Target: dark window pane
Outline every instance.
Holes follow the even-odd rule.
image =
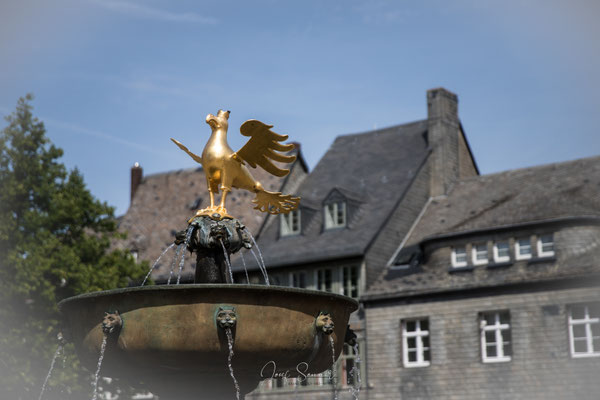
[[[417,360],[417,356],[416,351],[409,351],[408,354],[408,361],[411,362],[416,362]]]
[[[487,357],[497,357],[497,350],[495,345],[489,345],[486,347],[487,351]]]
[[[429,329],[428,324],[428,320],[422,320],[420,323],[420,327],[422,331],[428,331]]]
[[[593,337],[599,337],[600,335],[600,324],[598,323],[592,323],[590,325]]]
[[[424,350],[424,360],[427,361],[431,361],[431,356],[430,351],[431,350],[428,349]]]
[[[583,319],[585,316],[585,311],[584,306],[580,305],[573,305],[575,306],[571,306],[571,315],[572,319]]]
[[[573,334],[574,338],[584,338],[587,336],[586,327],[583,323],[582,325],[574,325],[573,328]]]
[[[407,345],[410,352],[410,349],[416,349],[416,338],[412,337],[413,338],[407,338]]]
[[[410,332],[412,332],[416,331],[416,322],[414,321],[406,321],[406,330]]]
[[[349,358],[346,362],[346,374],[347,384],[351,386],[353,385],[354,381],[353,375],[354,371],[352,370],[354,366],[354,360]]]
[[[511,342],[511,331],[510,329],[506,329],[501,331],[502,337],[503,342]]]
[[[500,323],[503,324],[508,324],[509,322],[509,313],[507,312],[504,312],[500,313]]]
[[[503,353],[504,351],[504,356],[512,356],[512,344],[509,342],[504,342]]]
[[[494,343],[496,342],[496,338],[495,333],[494,331],[488,331],[486,332],[485,333],[485,340],[487,344]]]
[[[495,313],[491,313],[487,314],[484,314],[484,320],[486,321],[487,325],[494,325],[495,323]]]
[[[352,350],[350,346],[346,344],[345,344],[343,348],[343,354],[346,355],[352,354]]]
[[[592,342],[593,349],[592,350],[597,353],[600,352],[600,338],[594,338]]]
[[[589,318],[600,318],[600,303],[592,303],[588,305]]]
[[[423,337],[422,338],[422,343],[424,347],[429,347],[429,337],[427,336]]]
[[[578,353],[586,353],[587,351],[587,344],[586,340],[575,340],[574,342],[575,352]]]

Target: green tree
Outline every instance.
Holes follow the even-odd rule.
[[[0,132],[0,317],[4,324],[0,338],[0,397],[10,399],[37,399],[57,344],[56,336],[60,328],[57,304],[62,299],[81,293],[127,286],[129,282],[143,277],[147,267],[136,263],[127,251],[111,249],[111,243],[122,237],[117,231],[113,208],[95,199],[86,187],[81,173],[76,169],[69,172],[59,160],[64,152],[52,144],[45,134],[44,124],[32,115],[31,94],[19,100],[16,110],[6,118],[8,125]],[[66,349],[68,359],[64,367],[60,359],[49,384],[50,390],[43,398],[80,399],[90,397],[89,373],[81,372],[72,350]]]

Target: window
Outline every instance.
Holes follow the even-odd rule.
[[[429,340],[428,319],[422,319],[420,320],[406,320],[402,322],[403,354],[403,363],[405,367],[424,367],[430,365],[430,347]]]
[[[338,362],[340,365],[338,375],[339,376],[338,383],[343,387],[357,387],[361,384],[362,368],[361,356],[360,356],[362,344],[360,342],[354,347],[344,343],[343,352]]]
[[[359,286],[358,271],[357,267],[343,267],[341,271],[342,271],[342,281],[341,294],[350,297],[354,298],[358,298],[358,288]]]
[[[472,261],[474,265],[482,265],[487,263],[488,261],[488,255],[487,244],[483,243],[485,244],[476,244],[472,246]]]
[[[596,357],[600,356],[600,303],[585,305],[573,305],[569,307],[569,315],[568,320],[571,356],[575,358],[592,357]]]
[[[480,317],[481,337],[481,343],[482,361],[485,363],[500,362],[506,362],[511,360],[512,350],[510,326],[509,319],[509,315],[508,311],[495,312],[482,313]]]
[[[467,266],[467,256],[465,247],[456,247],[452,249],[451,261],[452,267],[456,268],[465,267]]]
[[[287,236],[291,236],[299,234],[301,230],[300,219],[300,210],[293,210],[286,214],[280,214],[280,234],[282,237]]]
[[[332,291],[332,269],[320,269],[316,271],[317,277],[317,290],[325,291],[330,292]]]
[[[507,241],[501,241],[503,242],[498,242],[494,244],[494,262],[498,263],[503,262],[508,262],[510,261],[509,244]]]
[[[290,285],[291,287],[302,288],[306,288],[306,274],[303,270],[298,272],[291,272],[290,275]]]
[[[538,238],[537,247],[538,257],[551,257],[555,254],[554,250],[554,246],[553,235],[543,235]]]
[[[346,226],[346,203],[342,201],[343,202],[339,202],[331,203],[326,205],[324,210],[325,214],[325,229],[329,229],[342,227]]]
[[[524,238],[522,239],[517,239],[515,242],[515,258],[518,260],[530,259],[532,256],[531,242],[529,238]]]

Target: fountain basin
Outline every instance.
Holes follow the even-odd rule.
[[[350,314],[358,308],[358,303],[351,298],[326,292],[274,286],[217,284],[191,284],[187,285],[154,286],[119,289],[85,294],[63,300],[59,305],[67,335],[75,345],[81,362],[91,371],[95,370],[103,337],[102,320],[104,313],[118,310],[123,321],[121,330],[109,336],[101,375],[135,381],[143,381],[154,391],[171,393],[167,398],[187,398],[174,392],[184,393],[203,384],[205,388],[223,385],[233,386],[227,365],[228,346],[225,331],[217,325],[216,316],[220,309],[233,308],[238,319],[232,331],[234,339],[233,369],[243,392],[250,392],[262,379],[271,377],[275,364],[277,372],[288,372],[288,376],[320,373],[331,367],[332,353],[329,337],[315,328],[315,318],[323,311],[328,312],[335,323],[333,334],[335,360],[342,351],[344,337]]]

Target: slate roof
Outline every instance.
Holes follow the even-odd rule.
[[[400,253],[401,260],[397,259],[395,263],[404,264],[410,258],[407,253],[415,250],[424,243],[467,234],[477,235],[491,229],[514,229],[531,224],[584,217],[593,224],[600,224],[600,156],[565,162],[513,170],[469,178],[457,182],[446,196],[432,199],[421,219],[415,226],[404,247],[405,254]],[[409,270],[386,269],[369,290],[363,300],[385,297],[438,292],[451,289],[464,289],[508,283],[541,281],[545,279],[565,278],[600,272],[596,264],[600,253],[600,237],[588,237],[582,251],[571,252],[567,259],[545,264],[532,268],[525,262],[517,262],[509,268],[496,270],[481,267],[474,271],[450,274],[446,271],[426,265],[412,266]],[[569,268],[558,267],[564,262],[568,262]]]
[[[258,241],[268,268],[363,255],[401,198],[430,152],[426,139],[427,120],[415,122],[363,133],[339,136],[300,187],[297,194],[302,198],[300,204],[302,224],[302,234],[279,239],[279,223],[267,224]],[[323,231],[323,202],[335,190],[348,200],[348,223],[346,228]],[[246,257],[249,268],[257,268],[253,258]],[[238,259],[234,265],[237,270],[241,267]]]
[[[509,226],[525,223],[575,216],[600,216],[600,156],[571,161],[513,170],[493,174],[477,176],[459,181],[451,189],[447,196],[432,201],[407,242],[407,245],[415,244],[426,238],[436,235],[457,233],[494,227]]]
[[[138,251],[138,259],[153,263],[168,246],[173,242],[175,233],[186,228],[188,219],[194,215],[196,210],[209,205],[209,196],[204,171],[200,167],[155,174],[145,176],[137,189],[133,200],[128,210],[120,219],[119,230],[128,232],[127,239],[117,244],[118,247]],[[254,197],[253,193],[234,189],[227,197],[227,211],[242,221],[252,233],[256,235],[268,214],[254,210],[251,201]],[[261,182],[265,189],[273,191],[281,191],[286,182],[286,178],[278,178],[259,168],[251,169],[252,175]],[[153,273],[153,278],[160,280],[168,276],[174,254],[171,249],[162,259]],[[191,258],[187,252],[184,275],[190,275],[195,267],[195,255]],[[299,145],[296,145],[297,163],[306,170]],[[221,198],[217,195],[216,202]],[[285,168],[290,168],[289,163]]]

